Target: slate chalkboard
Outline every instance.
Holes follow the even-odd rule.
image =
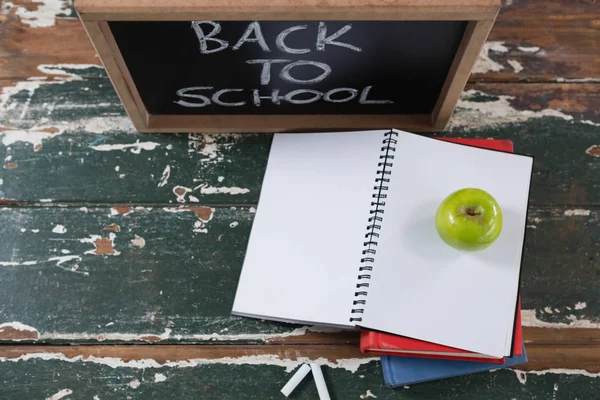
[[[500,0],[234,0],[75,0],[74,5],[134,126],[140,132],[302,132],[320,130],[340,130],[396,128],[419,132],[444,130],[450,118],[501,7]]]
[[[466,29],[468,21],[213,21],[109,21],[108,25],[139,94],[149,114],[174,115],[223,114],[232,115],[257,114],[430,114],[437,102]]]

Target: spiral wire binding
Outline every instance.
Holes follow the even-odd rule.
[[[364,247],[360,261],[358,280],[356,285],[355,298],[353,302],[353,306],[365,305],[368,293],[369,283],[377,251],[376,248],[378,244],[379,233],[386,203],[387,193],[394,157],[393,153],[396,149],[397,140],[398,132],[390,131],[384,134],[383,146],[380,150],[385,153],[379,157],[377,176],[375,180],[374,192],[372,195],[371,209],[369,212],[368,224],[366,228]],[[364,308],[355,307],[350,310],[353,315],[364,313]],[[350,322],[362,322],[362,316],[350,316]]]

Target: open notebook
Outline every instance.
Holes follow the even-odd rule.
[[[232,311],[236,315],[283,321],[345,327],[359,326],[497,357],[510,356],[519,284],[532,165],[532,157],[455,144],[396,130],[275,135]],[[481,188],[495,197],[503,211],[504,223],[501,235],[493,245],[484,251],[472,253],[458,251],[443,243],[435,229],[434,218],[438,205],[450,192],[467,187]]]

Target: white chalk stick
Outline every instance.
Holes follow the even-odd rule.
[[[316,385],[319,397],[320,400],[330,400],[330,398],[322,371],[320,365],[315,363],[310,364],[312,372]]]
[[[303,364],[280,391],[287,397],[291,394],[291,393],[298,385],[309,372],[311,369],[308,364]]]

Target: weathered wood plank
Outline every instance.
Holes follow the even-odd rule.
[[[546,1],[542,0],[514,1],[507,0],[488,39],[487,45],[483,52],[471,78],[472,81],[529,81],[533,82],[572,81],[599,81],[600,61],[596,56],[600,51],[600,32],[597,26],[597,20],[600,15],[596,1]]]
[[[181,201],[210,204],[227,203],[250,204],[257,202],[271,139],[270,135],[153,135],[135,134],[111,86],[103,80],[79,80],[81,71],[91,74],[99,69],[91,67],[81,70],[62,66],[48,69],[70,74],[69,80],[44,82],[23,82],[5,89],[5,99],[0,105],[0,158],[4,160],[0,175],[0,198],[24,202],[34,202],[44,199],[60,202],[175,203]],[[557,84],[549,85],[522,85],[481,84],[470,86],[458,106],[446,136],[487,137],[514,140],[517,151],[534,155],[536,159],[531,202],[538,205],[598,205],[600,200],[600,164],[597,135],[600,128],[600,98],[596,85]]]
[[[80,358],[84,360],[103,359],[115,359],[118,366],[126,366],[127,363],[140,365],[146,360],[151,360],[156,367],[175,367],[187,364],[200,364],[203,359],[205,364],[229,363],[236,364],[236,358],[239,364],[256,363],[257,359],[262,359],[261,364],[273,364],[292,369],[304,362],[316,361],[333,368],[355,369],[362,365],[377,360],[378,356],[362,353],[356,344],[315,345],[292,345],[288,344],[278,345],[198,345],[189,344],[185,345],[155,345],[133,346],[129,345],[109,346],[68,346],[10,345],[0,347],[0,362],[37,357],[40,353],[53,354],[52,358],[66,361]],[[600,345],[587,345],[573,346],[568,343],[555,343],[551,345],[539,345],[527,343],[526,348],[528,362],[514,368],[526,371],[535,371],[555,369],[580,370],[600,376]]]
[[[0,278],[3,289],[0,293],[0,339],[55,343],[101,342],[242,342],[259,343],[306,334],[311,328],[230,316],[231,308],[254,213],[252,207],[178,208],[113,207],[8,207],[0,209]],[[522,281],[523,322],[525,326],[553,328],[600,328],[600,289],[597,284],[600,253],[597,244],[600,238],[600,209],[542,208],[533,207],[529,217]],[[335,343],[350,340],[341,336]]]
[[[595,55],[600,53],[600,35],[596,23],[599,15],[597,5],[592,1],[573,2],[566,0],[545,1],[541,0],[512,1],[503,8],[491,33],[488,44],[481,57],[472,80],[501,81],[544,81],[598,79],[599,62]],[[99,64],[93,48],[79,21],[73,18],[75,14],[71,7],[72,0],[45,5],[25,0],[16,0],[5,5],[2,16],[4,20],[0,26],[0,52],[5,63],[0,71],[0,79],[16,80],[39,75],[39,66],[45,64]]]
[[[4,398],[47,398],[58,393],[71,395],[75,398],[151,398],[162,399],[198,397],[205,399],[221,398],[281,399],[279,391],[297,365],[312,359],[322,364],[330,393],[334,399],[368,398],[389,399],[447,399],[450,392],[453,398],[468,399],[592,399],[600,389],[600,375],[583,370],[551,369],[538,371],[500,370],[416,385],[396,390],[384,387],[380,364],[377,359],[355,358],[356,348],[316,347],[276,347],[260,346],[242,347],[184,346],[100,347],[5,348],[0,349],[0,373],[4,378],[0,394]],[[318,398],[312,379],[306,379],[294,392],[294,398],[307,399]]]

